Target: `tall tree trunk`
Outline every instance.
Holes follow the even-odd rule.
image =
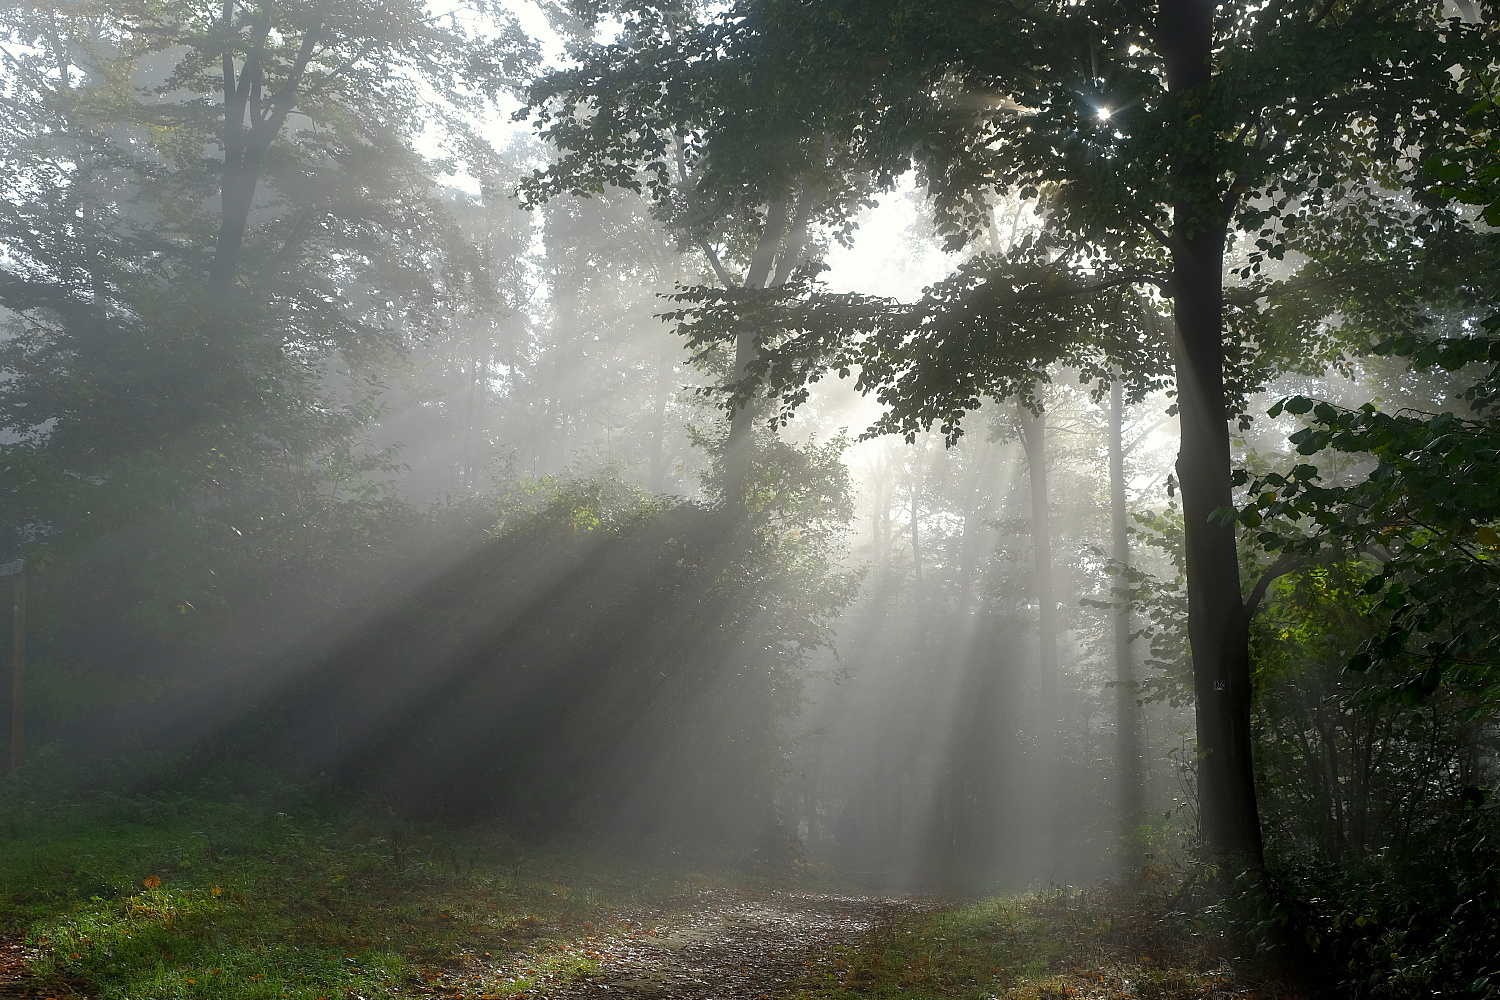
[[[1175,191],[1170,247],[1172,258],[1171,286],[1176,328],[1176,377],[1182,434],[1176,472],[1183,494],[1190,639],[1197,710],[1198,784],[1201,827],[1209,850],[1222,857],[1239,856],[1260,868],[1264,861],[1251,755],[1248,617],[1242,596],[1234,526],[1213,517],[1215,511],[1232,505],[1230,442],[1224,380],[1222,264],[1228,227],[1225,187],[1213,157],[1213,135],[1204,133],[1200,142],[1186,141],[1170,167]],[[1170,89],[1188,112],[1205,97],[1212,71],[1214,1],[1210,0],[1160,0],[1158,28]]]
[[[1119,784],[1117,806],[1122,832],[1126,838],[1141,822],[1144,809],[1143,752],[1130,638],[1132,609],[1126,595],[1116,594],[1118,602],[1112,624],[1116,682],[1116,716],[1118,780]],[[1111,386],[1109,416],[1109,461],[1113,559],[1120,568],[1118,588],[1128,587],[1127,573],[1130,566],[1130,556],[1124,463],[1123,425],[1125,408],[1123,386],[1117,379]]]
[[[304,34],[298,52],[280,86],[271,95],[264,92],[263,65],[265,49],[271,28],[270,6],[262,3],[246,21],[235,24],[236,4],[231,0],[225,0],[220,25],[226,42],[248,28],[248,43],[243,64],[236,75],[233,52],[227,50],[222,57],[222,97],[224,109],[223,158],[221,182],[220,225],[207,283],[211,291],[222,292],[231,286],[238,274],[241,252],[265,156],[295,105],[305,70],[324,32],[321,20]]]
[[[654,496],[664,494],[666,487],[667,454],[665,445],[666,427],[666,411],[670,393],[668,377],[671,369],[671,356],[664,353],[659,357],[656,375],[656,398],[648,459],[649,489]]]
[[[257,186],[264,150],[257,148],[242,148],[249,143],[241,143],[233,156],[227,149],[221,185],[221,204],[220,225],[208,280],[211,291],[222,291],[232,285],[238,273],[242,247]]]
[[[1038,666],[1047,733],[1054,742],[1059,723],[1057,620],[1053,577],[1045,445],[1046,425],[1044,414],[1034,414],[1022,404],[1017,406],[1023,446],[1027,460],[1031,505],[1031,528],[1034,556],[1034,592],[1038,605]]]
[[[726,498],[730,504],[741,505],[745,504],[754,460],[753,439],[755,407],[748,404],[739,407],[732,413],[725,454]],[[786,201],[776,201],[768,206],[766,224],[741,287],[751,290],[765,288],[771,277],[774,264],[787,230],[789,210]],[[741,329],[735,340],[735,362],[733,380],[737,383],[745,377],[756,356],[756,346],[750,329]]]
[[[922,471],[919,464],[914,470],[910,499],[910,527],[914,582],[919,588],[922,582],[922,554],[920,540],[920,524],[919,505],[922,486]]]
[[[1046,803],[1047,817],[1046,854],[1051,877],[1057,877],[1057,867],[1065,860],[1066,848],[1068,799],[1062,752],[1062,719],[1057,640],[1057,613],[1054,587],[1046,461],[1046,414],[1034,414],[1019,402],[1017,408],[1028,469],[1034,561],[1034,588],[1038,606],[1038,666],[1042,722],[1038,732],[1040,802]]]
[[[25,726],[27,653],[26,628],[27,573],[24,564],[13,578],[13,611],[11,677],[11,713],[9,770],[12,774],[20,770],[25,758]]]

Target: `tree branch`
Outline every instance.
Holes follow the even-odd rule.
[[[1271,583],[1280,577],[1305,567],[1311,561],[1305,557],[1295,556],[1286,552],[1276,560],[1258,579],[1244,603],[1244,608],[1247,619],[1255,615]]]
[[[274,137],[279,131],[296,102],[296,90],[314,51],[321,37],[324,23],[320,20],[316,26],[309,29],[305,35],[297,57],[282,86],[273,97],[271,103],[271,114],[264,123],[270,137]]]
[[[726,289],[736,289],[740,287],[726,270],[714,248],[704,239],[699,239],[699,247],[704,253],[716,275]]]
[[[1138,220],[1144,229],[1161,245],[1169,250],[1173,248],[1173,242],[1171,238],[1147,218],[1142,215],[1137,215]]]
[[[1167,279],[1157,275],[1135,272],[1125,274],[1109,280],[1052,293],[1029,295],[1017,295],[1016,300],[1020,302],[1032,303],[1095,293],[1124,285],[1145,283],[1154,285],[1164,290],[1170,285]]]

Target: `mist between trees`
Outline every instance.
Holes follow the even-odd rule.
[[[8,700],[14,773],[47,756],[173,760],[143,783],[270,769],[402,815],[498,824],[515,836],[773,865],[824,863],[869,890],[973,893],[1116,878],[1177,885],[1181,913],[1208,914],[1245,955],[1317,966],[1322,985],[1354,995],[1494,994],[1500,929],[1496,812],[1497,433],[1495,12],[1489,3],[1062,4],[847,2],[469,4],[463,12],[345,0],[210,5],[10,4],[0,16],[0,471],[0,561],[19,560]],[[920,294],[870,286],[883,260],[942,256]],[[872,246],[861,229],[910,210],[903,246]]]

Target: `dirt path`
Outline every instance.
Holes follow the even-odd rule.
[[[589,941],[600,961],[598,973],[557,987],[539,986],[530,996],[552,1000],[574,1000],[578,998],[658,998],[676,1000],[758,1000],[790,989],[822,971],[834,971],[838,946],[855,944],[902,913],[913,912],[920,904],[905,900],[769,892],[754,898],[715,892],[702,894],[698,903],[665,919],[647,911],[619,914],[614,928]]]
[[[606,1000],[755,1000],[782,995],[813,977],[837,971],[839,946],[855,945],[902,914],[915,912],[928,905],[909,900],[823,895],[778,891],[751,894],[711,889],[665,909],[634,907],[616,911],[590,934],[543,949],[550,958],[584,957],[598,961],[597,970],[578,979],[565,972],[546,978],[521,994],[513,993],[520,966],[535,966],[540,954],[533,952],[509,969],[492,965],[471,954],[401,995],[416,997],[492,996],[494,987],[502,986],[504,994],[539,1000]],[[0,937],[0,1000],[80,996],[62,986],[41,987],[26,976],[26,953],[19,939]]]
[[[33,957],[24,946],[20,936],[0,934],[0,1000],[15,1000],[23,997],[29,1000],[36,995],[34,991],[35,985],[26,975],[28,958]]]

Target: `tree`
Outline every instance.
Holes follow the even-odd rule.
[[[1291,436],[1298,462],[1289,470],[1242,474],[1250,499],[1238,519],[1270,557],[1293,563],[1364,561],[1369,569],[1362,594],[1376,596],[1382,626],[1349,651],[1346,665],[1356,673],[1370,673],[1373,687],[1406,702],[1420,703],[1449,688],[1482,712],[1500,700],[1500,656],[1491,625],[1500,609],[1493,562],[1500,547],[1500,489],[1495,460],[1500,451],[1500,288],[1493,279],[1500,242],[1493,232],[1456,223],[1408,249],[1400,270],[1377,296],[1343,296],[1337,307],[1374,342],[1373,355],[1403,360],[1411,372],[1436,373],[1450,380],[1451,396],[1398,408],[1371,403],[1347,408],[1302,393],[1279,401],[1269,414],[1299,416],[1305,425]],[[1486,224],[1500,218],[1500,115],[1497,111],[1494,52],[1478,50],[1459,62],[1455,80],[1467,106],[1456,133],[1430,151],[1426,163],[1436,197],[1475,207]],[[1319,264],[1329,247],[1315,244],[1307,250]],[[1340,461],[1358,472],[1339,475]]]
[[[564,193],[590,197],[615,186],[648,193],[657,215],[675,235],[680,249],[699,251],[726,297],[733,299],[784,286],[819,254],[816,229],[841,224],[850,205],[860,202],[865,187],[836,134],[786,128],[781,115],[794,112],[778,78],[755,70],[747,53],[726,61],[702,61],[696,53],[714,48],[724,29],[707,4],[695,1],[655,5],[580,0],[567,5],[582,22],[572,25],[578,66],[543,76],[531,86],[522,116],[534,116],[538,132],[561,152],[557,160],[521,183],[525,203],[535,205]],[[754,400],[732,395],[725,403],[731,418],[725,442],[724,491],[729,502],[753,504],[749,477],[755,463],[753,426],[758,411]],[[746,326],[727,340],[724,379],[730,384],[744,383],[758,355],[753,326]],[[619,32],[608,46],[591,40],[599,18],[609,14],[622,18]]]
[[[763,57],[765,36],[778,38],[777,64],[752,63],[804,98],[798,108],[819,132],[850,136],[853,156],[880,180],[916,166],[929,187],[939,225],[956,248],[981,233],[995,194],[1045,195],[1045,234],[1004,255],[979,255],[913,305],[817,291],[763,296],[758,311],[703,290],[683,293],[686,332],[701,344],[723,339],[730,324],[756,323],[763,350],[741,393],[770,390],[791,410],[806,397],[808,384],[828,374],[851,375],[889,407],[875,430],[907,433],[938,423],[951,439],[982,398],[1026,395],[1051,364],[1066,362],[1099,380],[1112,365],[1146,383],[1163,374],[1150,353],[1169,350],[1182,434],[1176,477],[1183,493],[1190,632],[1197,711],[1201,821],[1210,850],[1258,864],[1262,851],[1251,760],[1248,621],[1255,604],[1242,592],[1235,528],[1216,513],[1232,506],[1230,421],[1242,415],[1245,397],[1277,369],[1315,366],[1335,350],[1326,323],[1289,342],[1259,320],[1258,307],[1272,290],[1263,268],[1284,256],[1287,237],[1341,204],[1392,185],[1428,186],[1417,173],[1423,150],[1443,145],[1463,103],[1449,67],[1485,44],[1477,27],[1443,19],[1441,4],[1289,2],[1248,9],[1200,0],[1163,0],[1155,10],[1111,3],[746,3],[726,13],[705,62]],[[1175,333],[1145,341],[1129,334],[1130,286],[1150,287],[1171,299]],[[1240,283],[1226,299],[1226,265]]]
[[[1116,569],[1116,604],[1112,607],[1111,638],[1114,663],[1117,780],[1117,807],[1122,828],[1127,836],[1143,820],[1145,784],[1140,716],[1136,704],[1136,681],[1131,636],[1131,603],[1126,592],[1131,565],[1128,510],[1125,477],[1126,446],[1123,437],[1126,410],[1124,386],[1117,380],[1110,382],[1107,439],[1111,525],[1111,560]]]
[[[1033,556],[1034,589],[1038,610],[1038,667],[1047,718],[1044,722],[1044,731],[1054,736],[1059,715],[1058,692],[1057,608],[1053,577],[1052,543],[1049,512],[1046,439],[1047,428],[1045,411],[1034,413],[1020,405],[1017,414],[1021,440],[1028,470]]]
[[[416,150],[423,118],[449,127],[442,138],[479,173],[489,153],[455,113],[493,97],[536,53],[511,22],[500,21],[494,36],[476,36],[432,18],[419,3],[374,9],[351,3],[267,3],[245,5],[56,3],[10,6],[0,18],[7,67],[0,160],[9,192],[0,221],[0,300],[11,335],[0,344],[0,426],[5,429],[3,511],[15,544],[58,557],[47,579],[35,581],[39,616],[54,589],[81,601],[95,587],[146,631],[179,632],[213,610],[363,547],[352,540],[398,513],[385,488],[396,459],[364,437],[375,412],[380,366],[456,303],[486,296],[488,279],[441,191],[442,166]]]

